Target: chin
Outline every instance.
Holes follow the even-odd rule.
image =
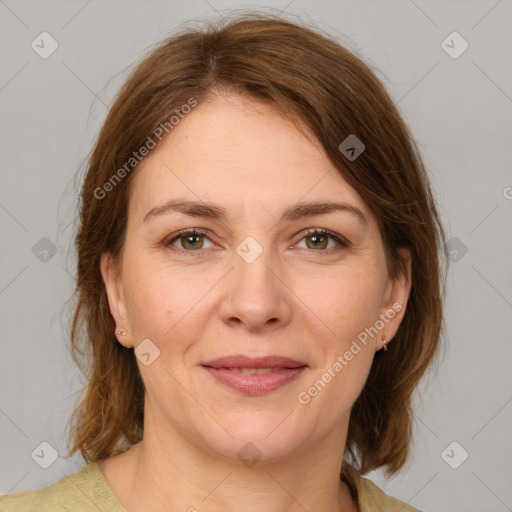
[[[304,432],[299,432],[290,408],[289,412],[284,410],[265,413],[261,411],[256,412],[234,413],[229,418],[226,414],[222,423],[224,429],[216,428],[208,433],[204,438],[210,449],[222,457],[230,459],[236,458],[249,467],[255,461],[277,461],[294,452],[301,443],[302,438],[307,437]]]

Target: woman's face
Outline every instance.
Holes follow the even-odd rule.
[[[394,336],[404,312],[409,286],[407,279],[392,281],[388,278],[382,241],[374,217],[355,190],[334,169],[322,149],[309,141],[273,107],[231,95],[197,105],[140,164],[132,181],[125,246],[117,275],[108,254],[102,257],[102,269],[116,326],[128,333],[117,338],[124,346],[135,346],[140,370],[146,389],[146,431],[160,437],[181,435],[205,452],[230,457],[254,449],[254,456],[270,459],[292,453],[298,447],[314,447],[327,438],[335,439],[341,455],[351,408],[364,386],[376,350],[382,348],[381,334],[389,340]],[[231,368],[254,366],[273,368],[257,375]],[[257,360],[270,357],[289,358],[293,361]],[[329,211],[325,203],[341,204]],[[250,359],[215,360],[235,356]]]

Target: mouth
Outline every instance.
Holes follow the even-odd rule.
[[[254,396],[264,394],[276,390],[297,379],[308,367],[306,363],[285,357],[271,356],[252,358],[239,355],[221,358],[200,364],[207,372],[219,382],[243,394]]]

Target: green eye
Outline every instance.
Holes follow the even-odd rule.
[[[200,238],[204,235],[198,234],[189,234],[191,235],[182,236],[178,239],[182,241],[182,247],[185,249],[190,249],[194,250],[203,248],[204,240]]]
[[[175,251],[190,255],[195,252],[201,254],[202,249],[207,249],[213,246],[206,233],[193,228],[179,232],[164,242],[164,246]],[[307,250],[330,253],[349,246],[349,242],[342,237],[336,235],[322,228],[312,228],[306,231],[299,244],[305,242],[305,246],[299,247]],[[204,245],[210,243],[211,245]]]
[[[305,237],[308,248],[313,249],[323,249],[327,248],[329,240],[327,235],[307,235],[309,236]]]
[[[164,242],[164,246],[170,248],[172,245],[177,251],[188,252],[195,252],[208,247],[205,247],[205,240],[208,240],[206,233],[204,233],[192,228],[192,229],[185,230],[178,233],[170,239]]]
[[[322,251],[336,248],[336,246],[340,247],[348,247],[348,242],[332,233],[324,229],[317,228],[309,229],[302,240],[306,240],[306,248],[315,251]],[[330,243],[332,241],[335,243]]]

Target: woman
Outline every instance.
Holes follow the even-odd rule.
[[[420,155],[394,104],[371,70],[358,58],[325,35],[301,25],[261,15],[243,15],[226,24],[185,31],[164,42],[140,63],[119,92],[95,145],[81,193],[76,302],[71,342],[77,358],[86,355],[88,383],[82,402],[74,413],[70,454],[79,450],[89,465],[43,490],[7,495],[0,500],[1,510],[218,511],[412,511],[416,509],[386,494],[361,474],[382,467],[390,475],[403,468],[411,441],[412,392],[436,355],[442,324],[445,239]]]

